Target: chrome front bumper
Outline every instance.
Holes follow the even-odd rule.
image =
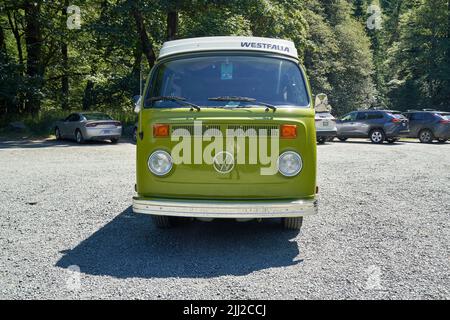
[[[180,200],[166,199],[150,200],[138,197],[133,197],[133,212],[138,213],[156,215],[186,217],[213,218],[268,218],[297,217],[315,214],[318,212],[318,200],[312,200],[276,201],[224,201],[190,200]]]

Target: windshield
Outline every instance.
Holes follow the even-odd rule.
[[[316,118],[335,118],[329,113],[322,113],[316,112]]]
[[[435,114],[435,115],[440,117],[446,120],[450,120],[450,113],[438,113],[440,114]]]
[[[393,117],[393,118],[400,119],[408,119],[400,112],[392,111],[387,114]]]
[[[348,114],[341,119],[343,121],[352,121],[356,120],[356,112],[351,112],[353,113]]]
[[[90,113],[88,114],[83,114],[83,115],[86,119],[87,120],[112,120],[112,118],[106,114],[100,113]]]
[[[242,101],[238,102],[216,101],[211,101],[207,98],[222,97],[250,97],[258,101],[278,106],[285,106],[308,107],[309,99],[304,80],[299,67],[295,62],[281,58],[261,57],[244,55],[214,56],[186,58],[169,61],[159,66],[153,79],[152,89],[146,94],[145,107],[165,108],[170,107],[180,107],[180,104],[173,101],[164,100],[158,101],[150,101],[150,97],[163,96],[172,96],[181,97],[192,103],[200,106],[217,107],[228,105],[233,106],[249,106],[253,103]]]

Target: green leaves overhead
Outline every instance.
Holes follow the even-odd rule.
[[[388,93],[391,101],[395,101],[400,108],[437,108],[450,110],[450,2],[446,0],[424,0],[418,2],[415,7],[407,9],[399,16],[397,28],[398,38],[387,44],[390,56],[386,62],[386,67],[389,71],[386,75],[386,82],[390,89]]]
[[[450,5],[448,0],[252,0],[82,0],[73,3],[69,0],[55,1],[18,1],[4,0],[0,6],[0,113],[4,117],[19,116],[42,111],[66,109],[91,109],[130,112],[130,97],[139,92],[139,71],[141,66],[147,74],[163,42],[170,38],[179,38],[222,35],[248,35],[289,39],[295,42],[302,62],[306,67],[314,94],[326,92],[335,112],[339,114],[358,108],[380,105],[396,109],[419,107],[448,108],[450,97]],[[382,12],[382,30],[370,30],[365,26],[370,14],[366,12],[370,4],[379,5]],[[71,13],[66,12],[67,5],[79,5],[81,17],[81,29],[68,29],[66,22]]]

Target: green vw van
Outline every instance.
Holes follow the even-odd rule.
[[[158,227],[169,227],[178,217],[190,217],[208,221],[216,218],[251,219],[280,218],[286,229],[301,229],[303,216],[314,214],[318,211],[316,177],[316,137],[314,111],[310,89],[306,75],[299,62],[295,46],[291,41],[252,37],[206,37],[171,41],[164,43],[155,66],[151,70],[143,94],[136,106],[139,117],[137,128],[136,195],[133,199],[133,209],[135,213],[150,214]]]

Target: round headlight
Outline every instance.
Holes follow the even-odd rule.
[[[148,160],[148,167],[150,171],[154,174],[158,176],[162,176],[167,174],[171,170],[173,165],[172,158],[169,153],[165,152],[167,151],[158,150],[158,151],[153,152],[150,156]]]
[[[290,177],[297,175],[302,169],[302,159],[300,155],[298,153],[290,151],[287,151],[280,155],[278,159],[278,169],[281,174],[285,176]]]

